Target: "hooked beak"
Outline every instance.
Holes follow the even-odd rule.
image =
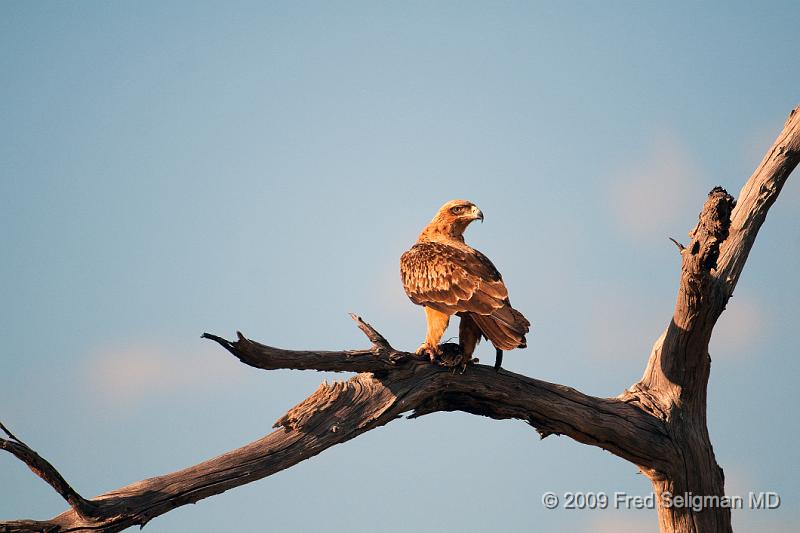
[[[484,216],[482,212],[477,206],[473,206],[472,208],[473,212],[473,216],[477,219],[481,221],[481,223],[483,222],[484,218]]]

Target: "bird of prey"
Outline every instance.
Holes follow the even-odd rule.
[[[424,343],[415,351],[419,355],[427,354],[434,363],[441,357],[442,351],[439,343],[452,315],[460,316],[459,344],[462,365],[471,361],[476,346],[482,337],[488,339],[496,349],[495,369],[499,370],[502,362],[503,350],[526,347],[526,335],[531,324],[522,314],[511,306],[501,274],[487,257],[464,242],[463,232],[473,220],[483,220],[483,213],[470,201],[454,200],[444,204],[419,236],[418,240],[400,259],[401,275],[405,291],[411,301],[424,307],[427,320],[427,334]]]

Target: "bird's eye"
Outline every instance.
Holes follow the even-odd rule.
[[[465,210],[467,206],[453,206],[450,211],[454,215],[458,215],[462,214]]]

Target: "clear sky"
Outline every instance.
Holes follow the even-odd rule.
[[[204,330],[230,337],[237,328],[253,339],[288,348],[359,348],[366,342],[346,313],[359,312],[399,348],[414,349],[424,337],[424,313],[404,297],[397,260],[443,201],[466,197],[483,209],[486,223],[468,229],[467,241],[491,257],[504,275],[513,301],[534,323],[527,350],[506,354],[506,368],[598,395],[615,396],[641,377],[651,345],[670,320],[679,272],[679,256],[667,236],[685,241],[709,189],[719,184],[736,194],[800,99],[798,2],[704,2],[3,2],[0,6],[0,335],[0,419],[56,466],[87,497],[212,457],[268,433],[274,420],[333,375],[250,369],[199,336]],[[234,519],[241,529],[276,531],[657,531],[655,511],[546,511],[539,500],[545,491],[650,493],[650,484],[630,463],[559,436],[542,441],[526,424],[451,413],[393,422],[282,473],[154,519],[147,531],[221,531]],[[768,216],[737,290],[711,342],[710,432],[731,495],[770,489],[784,496],[776,511],[734,511],[735,529],[792,532],[799,519],[796,441],[800,439],[797,344],[800,292],[800,176],[794,175]],[[65,502],[14,458],[0,454],[0,518],[47,518],[65,509]],[[491,350],[483,344],[477,356],[491,361]]]

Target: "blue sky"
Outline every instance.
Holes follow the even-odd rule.
[[[0,419],[57,466],[83,495],[92,495],[201,461],[270,432],[272,422],[333,375],[248,369],[199,337],[203,330],[229,336],[238,328],[253,339],[288,348],[356,348],[366,343],[346,314],[359,312],[399,348],[416,348],[424,333],[424,314],[403,295],[397,261],[441,204],[452,198],[469,198],[484,210],[486,222],[467,231],[467,241],[491,257],[502,271],[514,302],[534,323],[527,350],[506,354],[507,369],[611,397],[640,378],[651,346],[671,318],[680,260],[667,235],[685,241],[708,190],[720,184],[736,195],[799,99],[797,3],[751,3],[327,2],[4,2],[0,8],[0,223],[3,357],[0,361]],[[219,531],[233,514],[244,528],[278,531],[486,531],[657,531],[654,511],[546,511],[539,502],[543,491],[650,493],[650,484],[633,466],[605,452],[553,436],[541,442],[527,425],[449,413],[393,423],[274,476],[157,518],[146,527],[152,531]],[[800,518],[800,485],[792,472],[800,426],[788,413],[797,402],[797,350],[800,186],[793,176],[772,210],[711,346],[713,366],[709,392],[709,430],[731,494],[771,489],[784,495],[779,511],[734,511],[735,529],[791,531]],[[11,457],[0,457],[0,518],[48,518],[66,507],[56,494]]]

